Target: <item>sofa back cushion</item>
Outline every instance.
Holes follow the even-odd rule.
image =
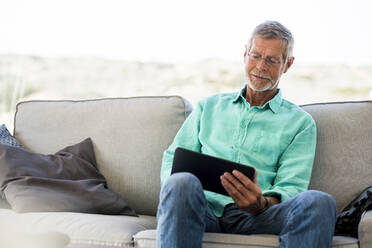
[[[155,215],[160,187],[160,178],[159,173],[163,151],[169,146],[191,109],[187,101],[177,96],[167,97],[146,97],[120,98],[74,101],[31,101],[18,103],[15,119],[15,136],[26,148],[39,153],[49,154],[88,137],[92,138],[100,172],[107,178],[109,188],[120,194],[138,214]],[[310,187],[332,194],[335,198],[339,210],[344,207],[366,187],[372,185],[372,101],[356,102],[324,103],[305,105],[301,107],[313,116],[317,124],[317,147]]]
[[[315,120],[317,125],[317,144],[316,153],[310,186],[311,189],[317,189],[329,193],[335,197],[337,204],[338,210],[344,208],[350,201],[361,193],[364,188],[372,185],[372,101],[363,101],[361,102],[348,102],[311,104],[302,106],[304,110],[311,114]]]
[[[158,195],[160,188],[160,170],[163,151],[169,146],[178,130],[191,110],[190,105],[183,98],[176,96],[169,96],[165,97],[146,97],[118,98],[76,101],[32,101],[22,102],[17,105],[14,134],[26,149],[39,153],[50,154],[66,146],[74,144],[88,137],[92,138],[99,171],[106,177],[110,189],[120,194],[138,214],[155,215],[158,202]]]

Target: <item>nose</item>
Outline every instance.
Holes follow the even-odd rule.
[[[262,58],[257,62],[256,67],[257,69],[262,70],[266,69],[266,62],[264,58]]]

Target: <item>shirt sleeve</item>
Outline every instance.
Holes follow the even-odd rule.
[[[173,160],[175,149],[178,147],[180,147],[199,152],[201,151],[201,144],[199,140],[200,123],[200,119],[202,114],[203,108],[203,103],[199,101],[196,107],[188,117],[185,121],[180,129],[176,135],[173,142],[163,154],[162,164],[160,176],[161,178],[161,185],[163,185],[166,180],[170,175],[172,167]]]
[[[281,156],[279,160],[277,174],[272,187],[268,190],[263,191],[263,195],[268,196],[277,196],[282,202],[290,198],[303,191],[307,190],[310,181],[314,159],[316,146],[316,125],[314,120],[311,117],[297,134]]]

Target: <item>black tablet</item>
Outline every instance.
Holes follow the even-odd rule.
[[[175,151],[172,168],[171,174],[181,172],[188,172],[194,174],[200,181],[203,187],[203,189],[221,194],[228,195],[221,183],[220,176],[226,172],[230,172],[230,173],[234,170],[238,170],[244,174],[253,181],[254,178],[255,170],[253,167],[241,164],[227,160],[204,154],[190,150],[178,147]]]

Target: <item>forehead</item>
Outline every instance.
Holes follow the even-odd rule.
[[[285,44],[283,40],[279,39],[266,39],[258,36],[253,38],[251,43],[250,52],[256,52],[262,54],[260,55],[273,56],[281,56],[283,53],[285,48]]]

